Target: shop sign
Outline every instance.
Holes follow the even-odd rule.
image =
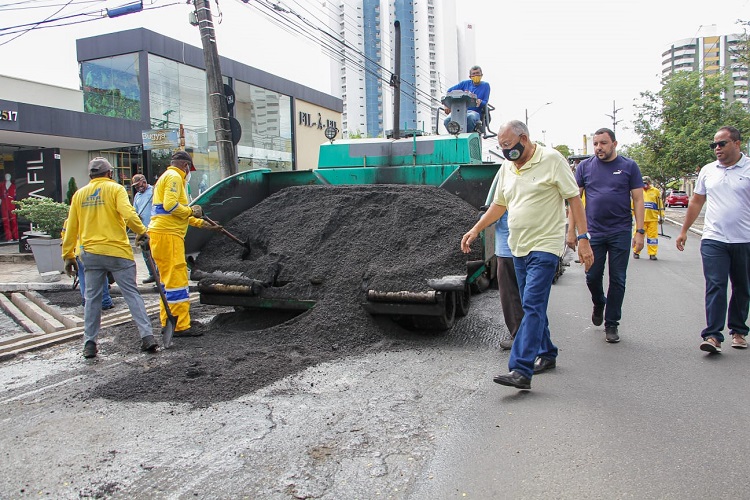
[[[18,111],[8,110],[4,110],[0,111],[0,121],[8,121],[17,122],[18,118]]]
[[[40,149],[38,150],[23,150],[14,152],[15,178],[18,199],[30,197],[49,197],[59,202],[61,201],[60,180],[60,160],[55,157],[59,155],[59,149]]]
[[[300,111],[298,114],[299,125],[310,127],[315,127],[319,130],[322,130],[326,128],[331,127],[337,128],[336,125],[336,121],[334,120],[327,119],[324,121],[321,113],[319,111],[316,118],[310,113]]]
[[[162,149],[176,149],[180,147],[180,140],[179,129],[152,129],[142,131],[143,150]]]
[[[19,126],[18,122],[19,116],[16,103],[12,103],[7,101],[0,101],[0,129],[11,130],[18,130]]]

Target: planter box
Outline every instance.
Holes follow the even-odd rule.
[[[47,237],[37,237],[27,239],[28,244],[30,245],[40,274],[56,271],[60,273],[64,272],[64,262],[61,255],[61,248],[62,240],[58,238],[54,239]]]

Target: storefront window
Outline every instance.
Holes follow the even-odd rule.
[[[293,166],[291,128],[291,97],[242,82],[235,82],[235,116],[242,126],[242,135],[237,146],[240,171],[256,168],[269,168],[273,170],[292,170]]]
[[[134,120],[141,120],[138,54],[135,53],[81,62],[81,75],[84,98],[84,111],[89,113]]]
[[[192,155],[197,171],[192,174],[190,184],[190,196],[197,197],[199,185],[205,174],[215,182],[221,179],[218,162],[210,161],[207,133],[209,119],[206,76],[203,70],[150,54],[148,58],[149,71],[150,107],[150,124],[153,129],[178,129],[183,126],[185,145],[177,145],[171,150],[150,150],[152,174],[158,177],[169,165],[172,151],[183,147]]]
[[[206,140],[206,132],[208,117],[206,78],[205,71],[157,56],[149,54],[148,59],[149,70],[150,108],[150,122],[152,128],[159,129],[179,128],[180,125],[198,133],[199,147],[207,147]]]

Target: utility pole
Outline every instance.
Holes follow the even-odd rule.
[[[231,139],[231,129],[226,97],[224,93],[224,88],[215,34],[210,7],[209,0],[194,0],[195,12],[200,32],[203,49],[209,95],[209,102],[214,128],[221,174],[225,178],[237,172],[237,166],[234,156],[234,146]]]
[[[623,120],[616,120],[616,116],[618,111],[622,110],[624,108],[616,108],[615,102],[613,99],[613,111],[612,115],[606,114],[605,115],[611,118],[613,123],[612,131],[616,133],[616,125],[622,121]]]
[[[390,84],[394,89],[394,101],[392,139],[399,139],[400,137],[399,125],[400,115],[401,84],[400,80],[401,68],[401,36],[400,21],[396,20],[394,23],[394,71],[390,80]]]

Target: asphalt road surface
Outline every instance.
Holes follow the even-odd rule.
[[[726,341],[722,354],[708,355],[698,350],[700,332],[704,325],[703,286],[698,236],[690,233],[685,252],[677,252],[673,239],[660,238],[659,261],[631,260],[619,344],[605,344],[603,328],[590,324],[591,305],[581,269],[572,268],[554,287],[549,313],[552,335],[560,349],[556,370],[533,377],[530,393],[497,386],[485,378],[471,402],[464,407],[456,432],[442,442],[429,469],[435,480],[420,483],[412,498],[747,498],[748,492],[743,466],[749,450],[746,434],[749,388],[745,382],[750,374],[749,351],[732,349]],[[676,237],[677,227],[665,224],[665,232]]]
[[[507,369],[507,354],[496,347],[503,328],[496,291],[475,296],[470,314],[447,335],[405,340],[392,349],[323,363],[242,396],[201,408],[178,402],[125,402],[92,396],[94,387],[130,374],[152,373],[177,355],[168,351],[155,356],[116,352],[93,363],[83,362],[77,342],[0,363],[0,443],[3,465],[0,469],[0,498],[48,497],[53,498],[380,498],[413,499],[458,498],[747,498],[744,462],[747,455],[748,354],[725,345],[723,354],[709,356],[697,350],[704,321],[703,288],[698,235],[690,235],[685,253],[676,251],[673,240],[663,239],[658,261],[631,260],[620,344],[605,344],[603,328],[590,325],[591,305],[581,268],[574,263],[554,286],[549,314],[553,339],[561,349],[557,369],[533,378],[531,391],[525,392],[493,384],[492,376]],[[193,342],[197,362],[203,349],[211,349],[210,334]],[[678,228],[665,224],[664,231],[675,236]]]

